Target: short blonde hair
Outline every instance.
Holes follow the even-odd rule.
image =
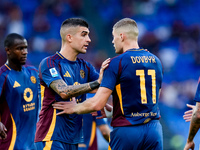
[[[114,30],[117,32],[122,32],[126,33],[127,37],[130,39],[137,39],[138,37],[139,31],[137,25],[137,24],[133,19],[127,18],[123,18],[125,19],[122,19],[116,23],[113,27],[113,31]]]

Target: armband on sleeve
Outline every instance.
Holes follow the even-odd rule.
[[[89,83],[90,88],[93,90],[99,87],[100,85],[97,80],[96,81],[90,82]]]

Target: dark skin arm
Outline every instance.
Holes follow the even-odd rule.
[[[196,104],[196,108],[195,108],[193,113],[192,116],[190,126],[189,134],[186,145],[185,146],[184,150],[188,150],[191,149],[193,150],[195,145],[193,141],[194,138],[200,127],[200,104],[198,101]]]

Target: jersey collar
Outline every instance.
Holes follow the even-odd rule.
[[[131,49],[126,50],[128,51],[141,51],[145,49],[142,48],[133,48]]]

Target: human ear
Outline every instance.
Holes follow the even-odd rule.
[[[7,46],[5,49],[5,50],[7,54],[10,54],[10,50]]]
[[[67,34],[66,36],[66,40],[70,42],[72,42],[72,38],[73,39],[71,34]]]
[[[125,36],[122,32],[120,35],[121,41],[124,41],[125,37]]]

